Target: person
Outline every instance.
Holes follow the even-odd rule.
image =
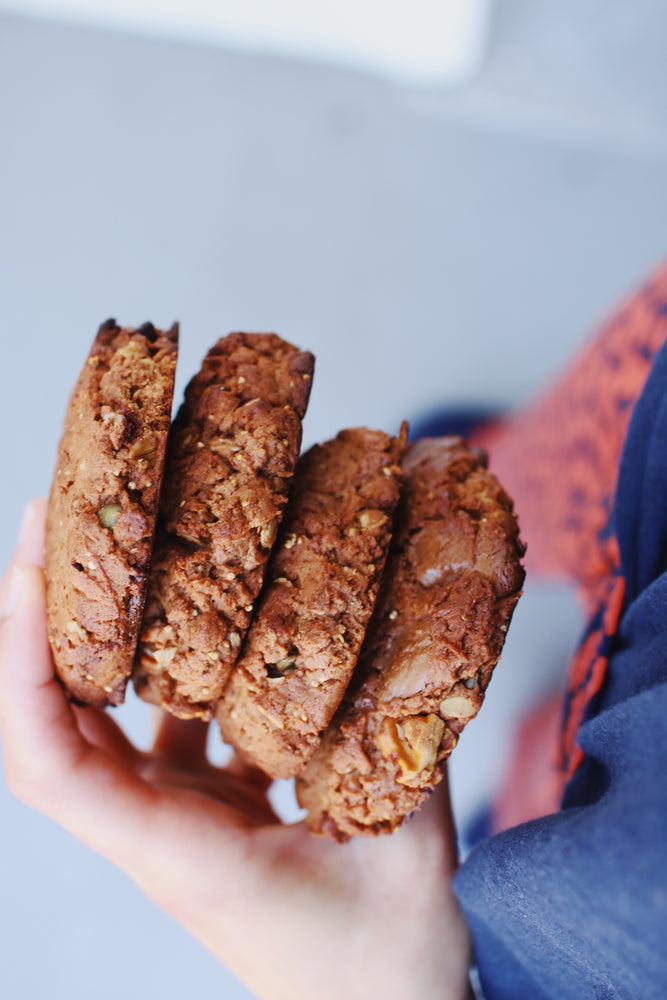
[[[667,730],[667,272],[665,266],[617,312],[553,388],[521,413],[472,429],[471,440],[488,448],[492,467],[515,500],[528,550],[528,572],[565,576],[578,584],[590,621],[568,683],[560,744],[553,763],[544,758],[540,782],[524,782],[520,765],[493,813],[496,832],[482,840],[457,871],[456,837],[445,779],[420,812],[390,837],[356,838],[344,846],[308,835],[303,824],[282,825],[270,809],[267,777],[235,757],[226,769],[215,768],[205,758],[206,726],[164,717],[151,752],[138,752],[106,711],[70,705],[55,678],[46,633],[42,563],[44,503],[32,503],[25,513],[14,556],[0,586],[0,726],[8,785],[17,796],[52,817],[127,873],[149,896],[184,925],[263,1000],[381,997],[467,998],[472,947],[485,1000],[654,998],[667,996],[667,859]]]

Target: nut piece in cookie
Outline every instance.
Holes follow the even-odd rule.
[[[148,323],[137,329],[122,329],[111,319],[100,328],[69,403],[50,494],[46,526],[46,572],[49,638],[58,675],[75,702],[100,706],[121,703],[132,666],[139,633],[167,445],[177,353],[178,327],[163,333]]]
[[[511,501],[487,468],[484,453],[470,450],[460,438],[424,439],[409,447],[403,464],[405,481],[397,513],[395,533],[375,610],[353,679],[318,751],[297,779],[297,793],[311,829],[343,841],[354,835],[390,832],[423,803],[443,775],[445,762],[467,722],[477,713],[501,649],[525,577],[519,560],[524,553]]]
[[[392,523],[402,477],[399,463],[404,450],[407,431],[405,424],[398,439],[385,433],[362,428],[342,431],[336,439],[310,449],[298,462],[288,506],[262,594],[242,652],[216,712],[223,738],[272,777],[289,777],[302,768],[315,751],[351,677],[376,598],[390,542]]]
[[[172,430],[161,510],[161,524],[156,542],[140,646],[134,673],[134,684],[139,695],[178,716],[209,718],[238,654],[277,534],[300,447],[302,422],[311,389],[314,359],[274,334],[234,333],[218,341],[189,385]]]

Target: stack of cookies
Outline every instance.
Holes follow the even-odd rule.
[[[119,705],[130,678],[140,696],[181,718],[217,718],[224,740],[272,777],[297,777],[297,793],[312,830],[343,841],[354,835],[390,832],[423,802],[443,775],[445,762],[465,725],[479,709],[523,584],[522,545],[511,501],[486,467],[485,455],[456,438],[423,440],[408,447],[405,424],[396,436],[364,428],[350,429],[299,456],[302,424],[312,384],[314,358],[273,334],[234,333],[216,342],[189,385],[181,408],[170,426],[178,330],[123,329],[108,320],[99,331],[70,401],[49,503],[46,552],[49,635],[58,676],[76,704]]]

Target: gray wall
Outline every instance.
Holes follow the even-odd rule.
[[[307,444],[359,423],[391,428],[436,406],[466,401],[508,406],[524,400],[563,362],[607,308],[667,252],[667,15],[661,2],[506,0],[498,5],[487,62],[478,80],[458,92],[416,91],[336,68],[130,37],[0,15],[0,413],[4,475],[0,501],[0,558],[7,560],[22,506],[30,496],[47,491],[66,398],[98,324],[111,315],[125,324],[182,322],[179,392],[212,341],[232,329],[273,329],[317,354],[317,373],[305,432]],[[4,852],[0,858],[0,991],[8,997],[83,1000],[158,995],[167,1000],[188,995],[247,996],[197,944],[139,895],[127,879],[0,789]],[[461,817],[473,811],[503,759],[518,687],[530,698],[561,669],[579,621],[569,595],[556,590],[530,586],[484,712],[455,755],[454,792]],[[132,703],[120,712],[134,736],[145,741],[149,727],[143,707]]]

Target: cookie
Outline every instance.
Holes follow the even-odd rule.
[[[389,833],[422,804],[443,775],[446,760],[465,725],[475,716],[500,653],[524,577],[520,561],[524,551],[510,499],[487,468],[484,453],[469,450],[461,438],[424,439],[410,447],[403,463],[405,479],[393,540],[377,604],[352,683],[318,751],[297,780],[297,794],[311,830],[343,841],[357,834]]]
[[[47,510],[45,563],[49,638],[58,676],[75,702],[100,706],[121,703],[131,670],[139,633],[167,445],[177,353],[178,327],[163,333],[148,323],[137,329],[122,329],[111,319],[100,328],[70,399]]]
[[[140,646],[133,678],[137,694],[178,716],[209,718],[240,650],[285,505],[300,446],[302,422],[310,392],[314,362],[312,354],[302,352],[274,334],[234,333],[218,341],[189,385],[172,430],[161,510],[161,526],[156,543]]]
[[[392,522],[402,476],[399,464],[408,430],[404,427],[399,438],[365,428],[344,430],[333,440],[310,449],[299,461],[285,518],[270,564],[268,582],[262,594],[242,653],[216,712],[223,738],[269,775],[286,778],[300,770],[316,750],[349,682],[374,604],[391,537]]]

